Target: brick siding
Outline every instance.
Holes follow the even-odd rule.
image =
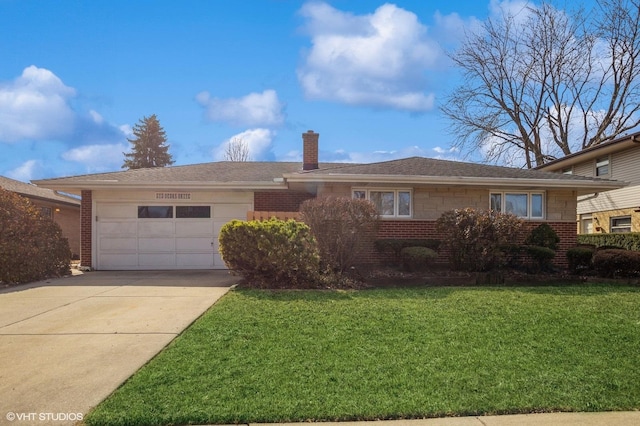
[[[92,219],[93,215],[92,208],[92,191],[88,190],[82,190],[81,195],[81,228],[80,265],[86,267],[92,267]]]
[[[254,192],[254,211],[261,211],[295,212],[299,211],[301,203],[308,199],[314,198],[314,195],[306,192],[290,191],[270,191],[266,192]]]
[[[389,238],[412,239],[435,239],[443,241],[448,237],[436,231],[436,221],[419,220],[405,221],[383,220],[380,224],[378,235],[379,239]],[[567,267],[566,253],[567,249],[575,246],[577,241],[574,222],[546,222],[556,231],[560,239],[559,246],[553,263],[560,267]],[[361,256],[361,262],[365,264],[373,264],[382,262],[388,260],[388,256],[377,252],[373,246],[370,250],[364,251]],[[543,222],[527,221],[524,224],[521,241],[514,241],[514,243],[522,243],[531,230]],[[441,250],[435,263],[444,264],[448,263],[448,254],[446,250]]]

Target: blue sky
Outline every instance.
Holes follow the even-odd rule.
[[[489,16],[499,6],[522,8],[523,1],[474,0],[356,1],[333,0],[321,1],[267,0],[227,1],[171,1],[151,0],[69,1],[0,0],[0,175],[24,181],[34,179],[121,170],[132,126],[144,116],[156,114],[166,132],[176,166],[220,160],[227,141],[239,137],[247,143],[253,160],[300,161],[302,132],[312,129],[320,134],[320,161],[371,162],[416,155],[458,159],[460,155],[450,149],[451,136],[438,107],[447,91],[459,83],[444,50],[454,48],[460,35]]]

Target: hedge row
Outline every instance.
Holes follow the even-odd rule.
[[[583,234],[577,236],[577,242],[580,244],[592,245],[596,247],[606,246],[611,247],[616,247],[628,250],[636,251],[640,251],[640,233],[613,233],[609,234]]]

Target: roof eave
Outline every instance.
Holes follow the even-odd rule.
[[[285,174],[284,177],[287,182],[296,183],[351,183],[364,182],[376,184],[400,184],[409,185],[413,184],[426,185],[491,187],[496,188],[541,188],[574,189],[587,193],[617,189],[627,186],[628,182],[623,182],[607,180],[596,181],[588,180],[545,179],[531,178],[489,178],[485,177],[429,176],[381,175],[345,175],[331,174],[327,175],[313,174]]]
[[[53,180],[40,180],[33,182],[40,187],[77,193],[83,190],[97,190],[101,189],[122,190],[144,190],[155,189],[164,191],[169,190],[254,190],[258,189],[263,190],[267,189],[274,190],[287,188],[284,182],[266,182],[262,181],[254,182],[197,182],[193,181],[173,182],[124,182],[112,180],[94,181],[96,180],[68,182],[61,182]]]
[[[640,145],[640,133],[635,133],[625,138],[618,140],[593,146],[584,150],[576,152],[537,167],[534,169],[544,171],[557,171],[587,161],[593,160],[604,155],[608,155],[612,153],[623,151]]]

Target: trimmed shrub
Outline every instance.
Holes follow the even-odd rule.
[[[449,251],[451,267],[455,269],[481,272],[488,271],[503,266],[506,260],[505,254],[501,248],[507,245],[512,241],[518,241],[523,221],[514,215],[491,211],[476,210],[471,208],[453,210],[446,212],[437,220],[436,225],[439,232],[448,238],[442,243]]]
[[[598,248],[602,246],[617,247],[634,251],[640,251],[640,233],[637,232],[633,233],[622,233],[600,234],[586,234],[578,235],[577,238],[578,243],[592,245]]]
[[[556,232],[548,223],[543,223],[531,230],[531,231],[525,241],[525,245],[543,247],[548,248],[552,250],[557,250],[560,239]]]
[[[7,284],[25,283],[53,277],[59,277],[70,273],[71,253],[67,239],[62,236],[61,228],[50,218],[43,216],[38,208],[27,199],[14,193],[0,188],[0,282]]]
[[[221,229],[219,238],[220,252],[226,264],[230,269],[238,272],[255,285],[261,287],[313,287],[317,281],[319,268],[319,255],[317,245],[307,225],[293,220],[283,221],[275,218],[267,221],[248,221],[234,220],[225,224]]]
[[[616,249],[607,249],[605,250],[597,250],[593,257],[593,266],[599,276],[606,277],[627,277],[638,276],[640,273],[640,252]]]
[[[547,271],[552,269],[552,261],[556,254],[555,250],[547,247],[531,245],[528,245],[523,247],[527,253],[536,263],[537,271]]]
[[[594,248],[590,247],[574,247],[567,250],[566,255],[568,263],[569,270],[574,274],[579,273],[582,271],[589,270],[591,267],[592,258],[594,254]]]
[[[377,251],[383,253],[390,253],[394,256],[395,263],[399,264],[402,262],[401,251],[406,247],[425,247],[437,252],[441,244],[440,240],[430,239],[378,239],[374,241],[374,245]]]
[[[409,246],[411,247],[406,247],[401,250],[401,256],[403,268],[408,271],[414,272],[415,271],[421,271],[427,268],[438,256],[437,252],[429,248],[418,246]]]
[[[371,250],[378,228],[379,216],[375,207],[371,201],[344,197],[323,197],[306,200],[302,203],[300,209],[300,220],[308,225],[318,244],[323,269],[334,272],[343,273],[357,263],[359,254],[363,251]]]

